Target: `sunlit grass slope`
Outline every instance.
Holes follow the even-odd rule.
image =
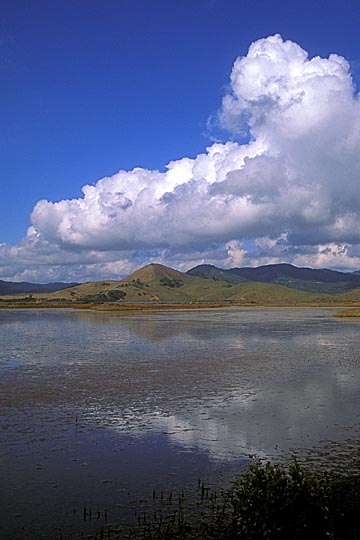
[[[314,293],[274,284],[249,281],[238,284],[234,284],[214,278],[208,279],[183,273],[160,264],[150,264],[137,270],[122,280],[108,280],[86,283],[52,293],[33,294],[31,300],[85,303],[101,303],[105,302],[128,303],[183,303],[200,302],[254,304],[288,304],[331,303],[360,303],[360,289],[345,293],[337,294]]]

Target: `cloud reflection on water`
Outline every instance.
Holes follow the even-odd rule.
[[[167,434],[169,440],[190,450],[207,452],[212,459],[231,460],[245,454],[270,455],[296,447],[309,447],[324,439],[342,440],[348,433],[346,428],[359,426],[360,396],[359,385],[360,375],[357,326],[330,318],[331,310],[280,308],[138,314],[130,316],[84,312],[44,313],[41,318],[22,314],[16,324],[16,314],[11,314],[11,334],[4,328],[3,351],[11,350],[14,340],[23,346],[17,357],[17,367],[6,372],[8,384],[2,399],[12,399],[14,406],[28,409],[33,427],[45,410],[74,410],[85,423],[141,438],[150,432]],[[28,317],[28,325],[23,325],[24,317]]]

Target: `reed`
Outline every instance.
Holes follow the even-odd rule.
[[[152,511],[137,511],[137,526],[128,531],[107,526],[96,534],[92,539],[107,538],[111,540],[300,540],[358,540],[360,536],[360,527],[358,511],[360,507],[360,478],[358,472],[351,475],[339,475],[322,472],[311,472],[295,460],[287,467],[254,460],[245,473],[234,480],[229,488],[214,491],[201,480],[192,496],[184,493],[166,495],[161,491],[158,495],[154,489],[152,497]]]

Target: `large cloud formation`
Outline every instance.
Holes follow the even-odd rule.
[[[299,45],[275,35],[252,43],[246,56],[237,58],[232,69],[228,94],[224,96],[217,120],[221,127],[230,133],[229,142],[213,144],[194,159],[185,158],[169,163],[165,172],[136,168],[99,180],[96,185],[83,187],[83,198],[56,202],[40,201],[34,207],[27,236],[17,247],[0,246],[0,262],[3,275],[77,279],[121,275],[144,262],[156,260],[184,269],[204,261],[226,266],[287,261],[297,264],[348,269],[360,269],[360,107],[347,60],[333,53],[327,59],[318,57],[311,58]],[[245,135],[249,138],[246,144],[235,142]]]

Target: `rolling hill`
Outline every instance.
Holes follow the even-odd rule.
[[[346,273],[325,269],[299,268],[290,264],[274,264],[252,268],[248,267],[240,268],[222,269],[212,265],[200,265],[191,269],[187,272],[189,275],[216,280],[224,280],[230,283],[237,284],[247,282],[253,282],[270,283],[283,286],[294,289],[317,293],[327,293],[332,294],[350,291],[360,287],[360,275],[353,273]]]
[[[145,302],[189,302],[203,300],[208,296],[213,296],[215,291],[232,286],[224,282],[210,282],[205,279],[188,275],[160,264],[150,264],[139,269],[120,281],[112,281],[92,282],[74,287],[65,291],[58,291],[48,296],[49,299],[54,299],[97,302],[106,301]],[[214,295],[223,298],[223,295],[218,293]]]
[[[145,283],[148,283],[152,281],[168,280],[181,281],[188,280],[188,275],[176,270],[161,264],[157,264],[151,263],[137,270],[122,280],[124,282],[131,282],[139,280]]]
[[[75,283],[65,283],[61,282],[42,284],[37,284],[25,282],[16,282],[6,281],[0,280],[0,295],[28,294],[45,292],[51,292],[68,288],[78,284]]]
[[[251,280],[249,276],[255,277],[253,273],[246,271],[247,278],[233,271],[238,269],[224,270],[206,265],[193,269],[186,274],[160,264],[150,264],[137,270],[122,280],[112,280],[92,282],[78,285],[49,293],[35,293],[25,299],[29,302],[70,303],[80,304],[89,303],[191,303],[198,302],[240,304],[274,304],[279,305],[286,304],[333,303],[351,303],[360,302],[360,288],[345,292],[332,293],[317,291],[298,289],[293,286],[285,286],[276,282],[262,282],[261,279],[271,279],[275,281],[283,278],[287,271],[299,277],[296,267],[286,268],[291,265],[271,265],[271,267],[261,267],[257,275],[259,281]],[[336,280],[337,276],[333,276],[326,271],[323,276],[329,280],[316,283],[344,284],[349,282]],[[238,277],[232,283],[227,277],[232,274]],[[4,295],[1,301],[7,301]],[[314,276],[305,272],[303,275]],[[309,284],[315,281],[308,279]],[[332,277],[336,281],[329,281]]]

